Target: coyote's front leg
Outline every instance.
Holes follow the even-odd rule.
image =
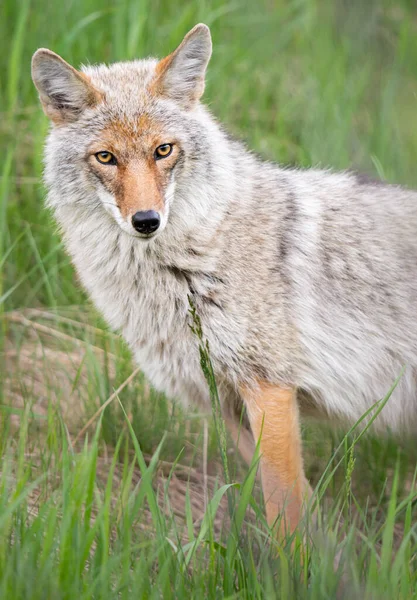
[[[267,522],[272,526],[281,514],[281,520],[280,533],[284,535],[293,531],[301,518],[303,503],[310,494],[310,488],[305,478],[303,466],[300,429],[295,389],[287,389],[265,383],[258,382],[257,386],[252,388],[244,387],[241,391],[242,397],[246,405],[250,423],[256,441],[260,440],[260,457],[262,485],[266,507]]]

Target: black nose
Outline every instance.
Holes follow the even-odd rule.
[[[146,211],[140,211],[135,213],[132,217],[132,224],[135,230],[139,232],[139,233],[148,234],[152,233],[158,229],[160,224],[160,216],[156,211],[152,210]]]

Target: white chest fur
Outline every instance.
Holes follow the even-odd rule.
[[[207,404],[209,400],[207,387],[199,362],[198,341],[190,328],[189,300],[190,288],[186,278],[175,265],[164,265],[157,261],[154,254],[143,241],[128,236],[105,217],[98,228],[84,219],[72,219],[72,226],[63,228],[66,243],[82,282],[95,304],[112,328],[121,332],[129,345],[139,365],[155,387],[173,397],[177,397],[186,402],[195,402]]]

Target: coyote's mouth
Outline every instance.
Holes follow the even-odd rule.
[[[150,241],[150,240],[155,238],[158,234],[157,232],[148,234],[144,234],[136,233],[137,232],[130,234],[134,237],[143,241]]]

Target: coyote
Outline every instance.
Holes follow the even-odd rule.
[[[354,422],[390,389],[405,364],[406,371],[376,423],[380,430],[417,430],[417,193],[395,185],[369,181],[351,172],[333,173],[327,170],[284,168],[258,158],[224,131],[200,102],[212,48],[209,28],[202,23],[193,28],[175,51],[162,60],[150,59],[84,67],[79,72],[50,50],[40,49],[33,55],[32,74],[44,111],[53,124],[46,144],[45,179],[48,190],[47,205],[52,208],[80,279],[94,302],[111,326],[122,333],[140,366],[155,387],[173,397],[210,406],[208,389],[199,362],[198,341],[190,329],[189,296],[196,309],[207,337],[226,421],[245,458],[250,460],[259,439],[260,469],[268,522],[273,524],[281,514],[280,533],[294,530],[302,516],[310,488],[304,474],[298,412],[313,407],[318,414]],[[240,415],[245,406],[245,428],[240,432]]]

